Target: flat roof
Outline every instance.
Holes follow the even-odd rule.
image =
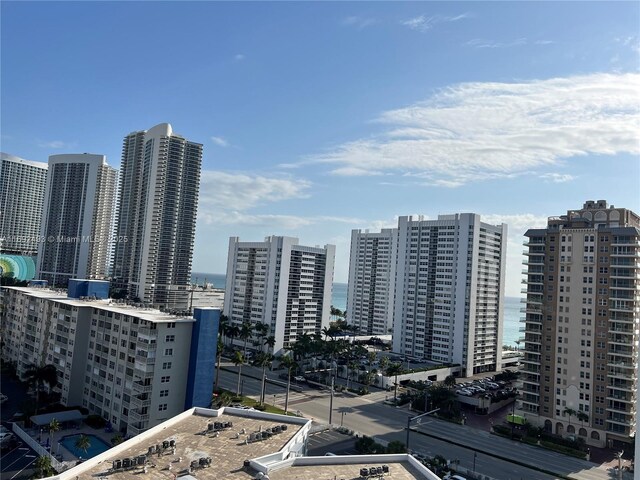
[[[253,479],[257,473],[253,470],[243,470],[244,461],[276,453],[282,449],[310,420],[252,411],[243,416],[242,409],[221,409],[222,413],[217,416],[206,415],[201,412],[209,412],[213,415],[218,410],[194,409],[192,414],[184,413],[167,421],[96,457],[65,472],[60,478],[86,480],[104,477],[110,480],[123,480],[134,478],[145,480],[174,478],[172,474],[181,475],[187,474],[191,461],[204,457],[211,457],[212,461],[211,467],[195,469],[194,475],[199,479]],[[143,473],[142,467],[126,471],[110,472],[114,460],[135,457],[147,454],[148,448],[173,439],[176,445],[175,454],[169,448],[159,456],[155,453],[149,457],[147,473]],[[273,435],[268,439],[245,444],[246,437],[252,433],[265,430],[278,425],[287,425],[287,430]],[[232,422],[233,426],[219,432],[217,437],[206,433],[208,424],[215,422]],[[98,464],[91,466],[92,460],[99,460]]]
[[[230,408],[217,410],[193,408],[109,450],[54,477],[60,480],[93,480],[97,479],[122,480],[133,478],[140,480],[165,480],[173,478],[224,479],[238,479],[245,480],[259,478],[266,472],[271,480],[313,480],[329,478],[348,479],[360,478],[360,468],[389,467],[384,480],[440,480],[412,456],[405,454],[332,456],[312,457],[297,456],[294,452],[304,451],[303,445],[311,428],[311,420],[296,417]],[[146,470],[142,465],[126,470],[112,471],[113,461],[147,455],[150,449],[172,439],[175,443],[175,452],[170,448],[146,456]],[[245,441],[249,435],[286,424],[288,430],[273,434],[264,440],[249,443]],[[217,435],[208,433],[208,425],[216,422],[232,422],[232,427],[221,430]],[[211,465],[196,468],[189,473],[190,462],[204,458],[211,458]],[[250,466],[245,468],[245,462],[250,462]]]
[[[68,411],[63,411],[51,413],[36,415],[30,417],[30,419],[35,425],[40,426],[44,425],[48,426],[54,419],[61,423],[63,422],[83,420],[87,416],[82,414],[79,410],[70,410]]]
[[[421,479],[428,478],[408,461],[394,461],[388,462],[376,461],[371,455],[367,455],[367,459],[358,460],[354,458],[350,463],[342,463],[347,457],[306,457],[305,462],[312,462],[317,459],[318,462],[325,458],[335,459],[335,464],[322,463],[306,465],[294,465],[290,467],[268,473],[270,480],[297,480],[336,479],[360,479],[360,468],[379,467],[386,464],[389,468],[389,472],[384,475],[384,480],[408,480]]]
[[[195,318],[188,316],[183,316],[175,315],[152,308],[143,308],[124,303],[119,303],[115,300],[111,299],[83,299],[69,298],[63,290],[59,289],[36,287],[12,287],[1,287],[1,288],[19,291],[34,297],[58,302],[67,305],[79,307],[91,307],[103,310],[130,316],[134,316],[144,320],[156,323],[181,322],[194,322]]]

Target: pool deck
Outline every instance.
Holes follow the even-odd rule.
[[[51,444],[53,445],[52,452],[60,461],[67,462],[73,462],[79,460],[76,456],[59,443],[62,438],[67,436],[83,434],[88,435],[93,435],[104,441],[107,445],[112,446],[111,439],[119,433],[115,431],[108,433],[102,429],[94,429],[83,423],[80,428],[72,428],[62,429],[53,433],[52,438],[47,429],[43,428],[41,434],[39,429],[26,429],[27,433],[44,447],[47,445],[47,440],[53,438]]]

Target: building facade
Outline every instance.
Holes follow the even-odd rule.
[[[27,160],[4,153],[0,153],[0,252],[5,253],[23,255],[35,255],[38,250],[40,229],[48,164]]]
[[[187,310],[189,290],[202,157],[202,145],[189,141],[173,132],[171,125],[164,123],[145,131],[134,132],[124,137],[119,190],[119,202],[116,219],[113,273],[114,286],[122,296],[156,306],[161,306],[174,310]]]
[[[0,325],[4,342],[3,361],[13,363],[20,378],[32,366],[55,365],[58,375],[58,384],[52,389],[60,394],[62,405],[86,407],[92,414],[100,415],[123,433],[135,435],[193,406],[208,407],[211,400],[220,310],[196,309],[193,317],[180,317],[149,309],[144,309],[107,299],[89,299],[85,296],[74,298],[52,289],[25,287],[4,287],[3,292],[3,311]]]
[[[519,407],[529,419],[553,433],[575,435],[596,446],[629,442],[636,431],[638,349],[640,318],[640,217],[629,210],[608,205],[604,200],[586,202],[581,209],[569,210],[566,215],[549,218],[547,229],[531,229],[526,232],[526,304],[524,309],[525,337],[525,351],[522,395]]]
[[[383,229],[378,233],[352,229],[346,315],[347,324],[357,326],[359,335],[388,335],[393,325],[393,313],[395,286],[395,273],[397,250],[397,229]]]
[[[104,155],[82,154],[65,154],[50,156],[42,219],[36,271],[38,279],[47,280],[51,285],[66,286],[70,278],[102,279],[108,277],[108,267],[111,242],[111,222],[115,201],[116,183],[117,179],[116,170],[109,166]]]
[[[302,334],[320,334],[323,328],[329,326],[332,285],[335,256],[335,246],[326,244],[324,248],[298,245],[298,238],[276,236],[266,237],[265,242],[240,242],[238,237],[230,237],[223,313],[229,318],[230,324],[240,326],[246,322],[255,325],[258,321],[269,326],[267,335],[275,337],[274,353],[278,352],[294,343]]]
[[[503,224],[498,226],[482,223],[479,215],[463,213],[452,215],[440,215],[437,220],[426,220],[422,217],[400,217],[398,224],[398,249],[396,271],[393,347],[394,351],[416,358],[451,364],[460,364],[463,368],[463,376],[470,376],[480,372],[501,370],[501,360],[507,227]]]

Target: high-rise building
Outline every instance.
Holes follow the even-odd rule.
[[[55,365],[58,375],[58,384],[51,387],[53,391],[60,394],[61,404],[69,406],[82,406],[105,419],[124,434],[135,435],[193,406],[206,407],[210,405],[213,386],[220,310],[195,308],[194,316],[178,316],[147,308],[141,308],[105,298],[109,288],[108,282],[70,279],[67,296],[54,289],[23,287],[6,287],[2,289],[3,307],[0,311],[0,325],[4,345],[2,351],[3,361],[14,365],[19,376],[34,366]]]
[[[368,231],[352,230],[346,316],[347,324],[356,326],[360,335],[389,335],[393,324],[393,313],[395,285],[395,273],[397,250],[397,229],[382,229],[381,233],[372,233]]]
[[[440,215],[437,220],[426,220],[421,217],[400,217],[398,224],[398,249],[396,269],[395,301],[393,347],[394,351],[416,358],[461,365],[465,376],[488,371],[496,371],[501,369],[502,327],[504,295],[506,242],[507,228],[505,224],[495,226],[481,222],[479,214],[462,213],[453,215]]]
[[[640,217],[629,210],[608,205],[604,200],[586,202],[581,209],[569,210],[566,215],[549,218],[547,229],[531,229],[526,232],[526,305],[524,309],[525,347],[522,394],[519,408],[531,423],[536,423],[550,432],[562,435],[574,435],[592,445],[601,446],[630,442],[636,431],[636,415],[640,296]]]
[[[266,237],[265,242],[240,242],[238,237],[230,237],[223,313],[229,318],[230,324],[240,326],[246,322],[255,325],[258,321],[269,326],[267,335],[275,338],[273,352],[277,353],[292,344],[304,334],[320,334],[323,328],[329,326],[331,298],[335,255],[335,246],[326,244],[324,248],[298,245],[298,238],[276,236]]]
[[[187,309],[196,219],[202,155],[202,145],[187,140],[181,136],[173,133],[171,125],[164,123],[145,131],[133,132],[124,138],[119,189],[119,202],[116,220],[114,260],[112,273],[115,287],[122,295],[149,304],[177,310]]]
[[[42,240],[39,244],[37,263],[37,276],[53,285],[65,286],[70,278],[100,279],[108,276],[108,267],[111,237],[111,219],[115,201],[117,174],[115,169],[107,165],[105,155],[83,154],[66,154],[50,156],[40,234]]]
[[[0,153],[0,252],[24,255],[35,255],[38,250],[38,243],[48,165],[44,163],[27,160],[4,153]]]

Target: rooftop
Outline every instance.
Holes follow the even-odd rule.
[[[205,479],[240,479],[245,480],[259,478],[274,480],[359,479],[362,468],[388,467],[385,479],[394,480],[425,479],[432,480],[439,479],[410,455],[387,455],[303,457],[312,421],[306,419],[226,407],[219,410],[193,408],[53,478],[60,479],[95,480],[103,477],[112,480],[130,479],[151,480],[179,477]],[[136,465],[126,469],[122,466],[114,470],[114,462],[124,462],[134,458]]]
[[[143,320],[159,323],[172,322],[193,322],[194,318],[187,316],[175,315],[152,308],[145,308],[121,301],[110,299],[79,299],[67,297],[66,290],[46,287],[1,287],[5,289],[20,291],[33,297],[55,301],[67,305],[79,307],[92,307],[125,315],[137,317]]]

